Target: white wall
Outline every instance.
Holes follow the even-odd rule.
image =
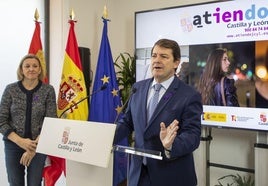
[[[0,56],[2,64],[0,70],[1,77],[0,90],[0,96],[2,96],[2,93],[7,83],[16,81],[16,70],[21,58],[26,54],[27,54],[35,26],[34,17],[35,9],[37,8],[39,12],[40,16],[39,21],[44,23],[44,13],[41,5],[43,1],[39,0],[31,0],[27,1],[13,0],[5,1],[1,0],[0,3],[1,10],[0,15],[2,18],[2,22],[0,38],[0,43],[1,49]]]

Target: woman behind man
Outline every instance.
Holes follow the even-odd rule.
[[[230,61],[228,60],[227,51],[226,49],[219,48],[212,51],[209,55],[203,73],[200,78],[198,83],[197,90],[201,93],[203,105],[207,105],[228,106],[239,106],[239,105],[236,93],[236,88],[234,84],[234,80],[229,78],[225,75],[229,72]],[[223,93],[221,90],[223,85]]]
[[[40,60],[35,55],[29,54],[22,58],[17,71],[18,81],[7,85],[3,94],[0,106],[0,132],[3,136],[5,148],[5,155],[6,169],[10,186],[24,186],[25,182],[24,179],[26,166],[27,168],[27,186],[36,186],[41,185],[43,167],[45,162],[46,156],[42,154],[36,153],[36,149],[40,132],[43,124],[44,117],[57,117],[56,112],[56,98],[54,88],[50,85],[42,83],[43,75],[43,71]]]

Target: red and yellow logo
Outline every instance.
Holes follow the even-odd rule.
[[[206,121],[211,121],[222,122],[226,122],[227,120],[227,114],[223,113],[208,112],[204,112],[202,116],[202,119]]]

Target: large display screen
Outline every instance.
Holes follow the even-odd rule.
[[[240,107],[229,107],[204,105],[204,112],[202,116],[202,124],[215,126],[239,128],[257,130],[268,130],[268,44],[268,0],[245,0],[241,1],[230,1],[182,6],[163,9],[143,11],[135,13],[135,42],[136,64],[136,81],[151,77],[150,64],[151,50],[153,45],[158,39],[165,38],[175,40],[179,43],[182,55],[180,64],[176,73],[181,79],[195,88],[206,65],[206,61],[210,52],[217,48],[225,48],[228,52],[228,57],[231,64],[229,70],[229,75],[235,82],[236,91]]]

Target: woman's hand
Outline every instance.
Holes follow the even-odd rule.
[[[20,160],[20,164],[24,165],[25,166],[29,166],[32,160],[36,153],[34,152],[36,151],[27,151],[25,152],[24,152]]]
[[[23,138],[18,135],[14,132],[12,132],[8,135],[8,139],[12,141],[18,145],[20,147],[26,151],[35,151],[37,146],[37,143],[39,138],[35,139],[37,140],[32,140],[28,138]]]
[[[18,142],[17,144],[22,148],[27,151],[35,151],[37,146],[37,142],[34,140],[32,140],[28,138],[21,138]]]
[[[165,123],[161,122],[160,125],[160,139],[164,148],[167,149],[171,149],[172,145],[177,134],[177,130],[179,129],[179,125],[178,127],[179,122],[176,120],[174,120],[167,128],[165,125]]]

